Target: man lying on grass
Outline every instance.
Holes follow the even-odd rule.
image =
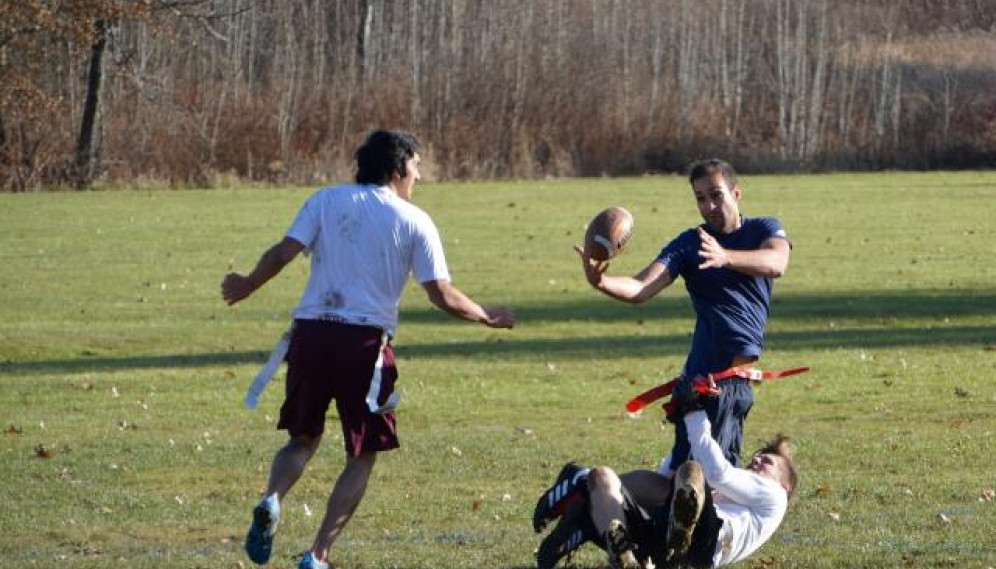
[[[702,408],[705,397],[687,384],[674,392],[675,411],[667,418],[672,421],[682,421],[687,428],[693,459],[681,465],[672,480],[653,471],[640,470],[618,475],[608,467],[585,469],[573,463],[566,464],[553,486],[542,495],[537,505],[537,516],[547,519],[562,512],[560,522],[541,543],[536,553],[537,569],[552,569],[560,559],[576,550],[586,541],[593,541],[608,551],[609,565],[616,569],[637,569],[653,567],[717,567],[743,560],[762,546],[777,531],[799,482],[787,437],[780,435],[756,452],[745,468],[734,467],[725,458],[718,444],[712,439],[710,422]]]

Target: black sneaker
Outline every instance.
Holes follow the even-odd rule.
[[[533,523],[534,531],[538,533],[544,529],[548,523],[563,515],[566,510],[567,504],[583,495],[581,491],[585,486],[585,481],[588,470],[572,461],[564,464],[553,485],[544,492],[538,500],[533,513]]]
[[[587,511],[587,501],[582,499],[570,501],[566,507],[566,511],[556,526],[541,542],[535,553],[537,569],[553,569],[560,560],[576,551],[585,543],[595,540],[597,533]]]
[[[613,569],[643,569],[635,554],[635,546],[630,539],[628,531],[625,525],[619,520],[612,520],[609,524],[605,537],[606,546],[608,554],[609,566]]]
[[[705,498],[705,489],[704,474],[700,465],[694,461],[689,461],[680,466],[674,476],[674,494],[671,506],[668,528],[668,538],[666,548],[666,561],[679,560],[686,555],[690,546],[694,530],[703,509]]]
[[[253,509],[253,520],[245,540],[245,549],[249,557],[254,563],[262,565],[267,563],[271,555],[273,540],[280,513],[279,503],[274,496],[264,500]]]

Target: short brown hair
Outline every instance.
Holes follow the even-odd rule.
[[[737,175],[733,167],[727,162],[716,158],[696,162],[692,164],[689,170],[689,182],[694,185],[696,180],[710,176],[715,173],[720,173],[723,177],[727,184],[731,189],[737,185]]]
[[[769,454],[779,456],[783,458],[785,467],[780,481],[786,488],[790,499],[793,497],[798,486],[798,475],[795,463],[792,454],[792,449],[790,443],[791,438],[779,432],[773,439],[755,452],[755,455],[760,454]]]

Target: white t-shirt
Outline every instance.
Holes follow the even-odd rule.
[[[349,184],[319,190],[306,201],[286,235],[302,243],[311,254],[311,273],[300,302],[293,314],[296,319],[338,318],[350,323],[379,327],[393,335],[398,323],[398,305],[409,275],[413,274],[419,283],[450,279],[438,230],[428,215],[418,207],[402,199],[387,187]]]
[[[711,425],[704,411],[685,414],[684,420],[688,431],[692,457],[703,467],[706,480],[714,491],[713,498],[717,514],[723,522],[712,564],[717,567],[734,563],[747,557],[763,545],[775,533],[786,512],[788,500],[787,492],[777,482],[748,470],[732,466],[725,458],[720,448],[711,435]]]

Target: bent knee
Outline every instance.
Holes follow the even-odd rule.
[[[590,491],[594,491],[598,490],[611,492],[616,491],[621,487],[621,483],[619,477],[614,471],[607,467],[594,467],[589,473],[587,479],[588,487]]]

